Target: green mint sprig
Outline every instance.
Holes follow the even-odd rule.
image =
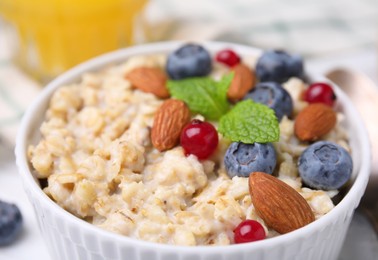
[[[231,73],[222,77],[220,81],[216,81],[209,77],[203,77],[189,78],[181,80],[169,80],[167,84],[170,93],[172,97],[181,100],[185,102],[193,113],[199,113],[209,120],[219,120],[218,132],[230,140],[235,142],[252,143],[256,142],[263,143],[278,141],[280,136],[279,124],[274,111],[265,105],[248,100],[238,102],[231,110],[227,97],[227,92],[234,75]]]
[[[218,130],[223,136],[235,142],[252,143],[257,142],[261,143],[274,142],[278,141],[280,136],[279,125],[277,118],[275,115],[274,111],[265,105],[251,101],[253,100],[245,100],[238,103],[226,114],[220,118]]]
[[[217,120],[229,110],[230,105],[227,100],[227,92],[233,77],[233,72],[222,77],[220,81],[216,81],[209,77],[203,77],[189,78],[181,80],[169,80],[167,84],[170,93],[172,97],[184,101],[189,107],[192,112],[201,114],[209,120]]]

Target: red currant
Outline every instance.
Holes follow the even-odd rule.
[[[235,243],[243,243],[252,242],[265,239],[266,235],[265,231],[262,225],[258,222],[254,220],[247,220],[243,221],[235,228],[234,233],[234,239]]]
[[[181,144],[184,149],[186,156],[191,154],[195,155],[200,159],[206,159],[214,152],[218,145],[218,135],[216,130],[212,124],[195,119],[185,126],[181,134],[180,141]]]
[[[216,60],[219,62],[224,64],[230,67],[232,67],[240,63],[240,57],[235,52],[230,49],[226,49],[219,51],[216,56]]]
[[[326,83],[322,83],[318,82],[319,83],[314,83],[310,85],[306,91],[304,93],[304,100],[310,103],[322,103],[332,107],[336,99],[336,96],[331,86],[330,85]]]

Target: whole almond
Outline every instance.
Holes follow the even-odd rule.
[[[179,141],[180,136],[181,132],[185,125],[189,122],[190,118],[190,111],[186,104],[182,101],[173,99],[165,100],[158,110],[155,115],[153,124],[151,132],[151,138],[153,146],[160,151],[164,151],[173,148]]]
[[[165,73],[161,69],[157,68],[145,67],[139,67],[132,70],[126,74],[125,78],[131,82],[132,86],[142,91],[147,93],[151,93],[160,98],[165,98],[169,97],[169,93],[166,85],[167,77]]]
[[[234,71],[234,76],[230,86],[228,90],[227,95],[228,99],[235,102],[243,98],[247,93],[250,90],[254,87],[255,80],[255,76],[253,71],[247,66],[244,64],[240,63],[232,68],[233,73]]]
[[[266,173],[260,172],[252,172],[249,177],[249,188],[252,202],[259,216],[263,219],[267,226],[282,234],[287,233],[302,227],[310,223],[315,220],[314,214],[306,200],[294,189],[282,181]]]
[[[330,132],[336,124],[337,117],[336,114],[331,107],[321,103],[315,103],[309,105],[300,112],[297,116],[295,120],[294,129],[295,135],[302,141],[315,141],[324,135]]]

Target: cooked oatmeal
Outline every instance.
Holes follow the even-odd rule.
[[[243,219],[254,219],[262,223],[269,238],[279,234],[267,228],[257,214],[252,204],[248,186],[248,178],[238,177],[228,178],[223,161],[224,154],[230,143],[220,135],[217,151],[208,159],[199,161],[195,155],[186,156],[181,145],[165,152],[160,152],[151,146],[150,133],[155,113],[163,101],[150,94],[132,88],[130,83],[124,78],[125,73],[139,66],[164,68],[165,55],[132,57],[123,64],[113,66],[98,72],[85,74],[78,83],[60,87],[52,97],[43,123],[40,129],[42,137],[38,143],[29,147],[29,157],[37,179],[48,179],[44,192],[63,208],[75,215],[101,228],[130,237],[154,242],[181,245],[225,245],[233,243],[233,230]],[[337,193],[336,189],[332,191],[312,190],[303,186],[297,170],[297,159],[306,147],[294,134],[294,121],[284,117],[280,124],[280,141],[273,144],[277,154],[277,163],[274,174],[301,194],[309,204],[317,220],[335,207],[331,199]],[[306,86],[300,79],[292,78],[283,85],[293,98],[295,114],[306,106],[306,102],[300,100],[300,95]],[[338,112],[338,122],[335,128],[322,139],[335,142],[348,150],[347,135],[340,126],[344,116]],[[228,70],[219,65],[214,68],[213,76],[217,78]],[[192,116],[201,119],[201,114]],[[255,63],[253,57],[249,63]]]

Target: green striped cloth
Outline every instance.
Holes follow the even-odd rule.
[[[369,46],[378,40],[378,0],[240,0],[194,0],[188,1],[166,0],[152,0],[147,12],[146,21],[153,27],[150,38],[154,40],[170,39],[205,40],[210,39],[243,43],[262,48],[282,48],[309,56],[327,55],[334,52],[349,51],[354,48]]]
[[[319,0],[315,1],[305,0],[192,0],[188,1],[170,0],[150,0],[142,20],[149,29],[143,39],[150,41],[175,40],[215,40],[241,43],[263,48],[281,48],[304,55],[308,58],[315,57],[326,57],[332,54],[349,53],[369,46],[378,45],[378,0]],[[0,22],[0,138],[13,145],[21,115],[41,89],[39,84],[34,81],[10,64],[10,46],[6,44],[7,33],[4,29],[4,25]]]

